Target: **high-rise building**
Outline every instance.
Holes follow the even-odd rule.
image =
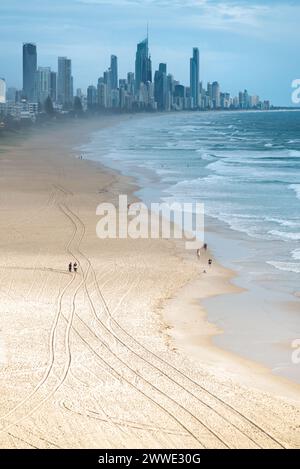
[[[106,83],[104,83],[103,79],[99,79],[98,81],[97,92],[97,101],[100,108],[107,108],[108,106],[108,98],[107,87]]]
[[[23,94],[26,99],[31,102],[36,101],[36,84],[35,79],[36,81],[37,63],[37,52],[36,45],[31,43],[24,43],[23,46]]]
[[[103,81],[107,86],[110,91],[112,88],[112,75],[110,67],[108,70],[104,72],[103,77]]]
[[[239,99],[238,97],[239,101],[239,106],[242,110],[243,107],[244,95],[242,91],[240,91],[239,94]]]
[[[167,106],[167,97],[168,93],[167,84],[167,68],[166,64],[162,63],[160,64],[159,65],[159,70],[155,72],[154,83],[154,95],[158,110],[162,110],[160,111],[166,110]]]
[[[72,107],[73,99],[73,86],[72,69],[71,60],[66,57],[58,57],[58,66],[57,89],[57,93],[58,103],[62,105],[66,108]]]
[[[152,72],[151,57],[149,56],[148,37],[138,44],[137,47],[135,65],[135,87],[136,91],[138,91],[142,82],[145,84],[148,82],[152,82]]]
[[[191,97],[193,101],[193,106],[195,109],[199,107],[199,92],[200,72],[199,53],[199,49],[197,48],[193,48],[193,56],[190,60],[190,89]]]
[[[112,90],[116,90],[118,87],[118,60],[116,56],[115,55],[111,55],[111,64],[110,68],[111,72],[111,88]]]
[[[211,100],[213,99],[212,86],[212,85],[209,81],[207,84],[207,94]]]
[[[133,72],[128,72],[127,77],[127,84],[129,93],[134,94],[135,84],[135,77]]]
[[[212,91],[213,107],[216,109],[220,108],[221,103],[220,102],[220,86],[218,82],[213,82],[212,87]]]
[[[53,102],[56,102],[57,100],[57,73],[52,71],[51,70],[50,83],[50,96]]]
[[[106,106],[107,108],[111,108],[112,99],[112,95],[111,90],[112,92],[112,73],[110,67],[108,70],[104,72],[103,77],[103,83],[105,84],[106,88]]]
[[[88,109],[92,109],[96,107],[97,103],[97,89],[95,86],[91,85],[87,88],[87,105]]]
[[[51,95],[51,71],[50,67],[39,67],[37,72],[36,75],[36,84],[37,100],[43,105],[48,97]]]
[[[5,104],[6,102],[6,82],[4,78],[0,78],[0,102],[1,104]]]
[[[248,109],[249,107],[249,95],[247,90],[244,90],[243,97],[243,109]]]
[[[259,96],[255,95],[250,97],[250,105],[253,109],[254,108],[258,107],[260,101]]]

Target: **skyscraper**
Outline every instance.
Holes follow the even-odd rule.
[[[35,84],[37,68],[37,52],[36,45],[31,43],[24,43],[23,46],[23,93],[27,100],[32,102],[36,101],[36,84]]]
[[[105,83],[103,78],[99,78],[98,82],[97,91],[97,102],[100,108],[107,108],[108,106],[108,99],[107,94],[108,96],[107,89],[107,84]]]
[[[221,103],[220,100],[220,86],[218,82],[213,82],[212,87],[212,91],[213,107],[216,109],[220,108]]]
[[[134,94],[135,82],[135,78],[134,73],[130,72],[128,72],[127,77],[127,84],[129,93]]]
[[[5,104],[6,102],[6,82],[4,78],[0,78],[0,102],[1,104]]]
[[[199,49],[197,48],[193,48],[193,56],[190,60],[190,90],[191,96],[193,99],[193,107],[198,109],[199,105],[199,76],[200,72],[199,55]]]
[[[116,56],[115,55],[111,55],[111,67],[110,65],[111,73],[111,88],[112,90],[116,90],[118,87],[118,60]]]
[[[66,57],[58,57],[58,70],[57,87],[58,103],[63,105],[66,108],[70,107],[73,102],[73,86],[72,69],[71,60]]]
[[[146,39],[137,45],[137,48],[135,64],[135,83],[136,91],[138,91],[142,82],[145,84],[148,82],[152,82],[152,70],[151,59],[149,55],[148,36]]]
[[[56,102],[57,100],[57,73],[52,71],[51,73],[50,82],[51,80],[50,87],[50,96],[53,102]]]
[[[48,97],[51,93],[51,71],[50,67],[39,67],[37,72],[36,75],[36,84],[37,96],[37,100],[43,105]]]
[[[167,109],[167,96],[168,92],[167,85],[167,68],[166,64],[160,62],[159,66],[159,70],[155,72],[154,83],[154,94],[155,100],[157,104],[157,108],[162,111]]]
[[[87,88],[87,105],[88,109],[94,109],[97,105],[97,89],[95,86],[91,85]]]

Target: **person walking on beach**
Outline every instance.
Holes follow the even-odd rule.
[[[205,243],[203,247],[204,247],[204,250],[207,250],[207,243]]]
[[[73,268],[74,268],[74,272],[76,273],[78,268],[78,266],[76,262],[75,261]]]
[[[208,262],[208,264],[211,268],[212,264],[212,259],[209,259]]]
[[[197,256],[199,260],[201,255],[201,250],[199,249],[197,249]]]
[[[69,269],[70,274],[72,271],[72,262],[70,262],[68,267]]]

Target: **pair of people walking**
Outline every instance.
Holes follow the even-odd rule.
[[[71,261],[69,264],[69,272],[72,273],[70,272],[74,272],[76,273],[78,269],[78,265],[75,261],[74,265]]]

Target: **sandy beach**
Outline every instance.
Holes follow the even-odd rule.
[[[182,243],[169,240],[133,239],[99,240],[96,235],[96,208],[101,201],[117,203],[119,194],[128,194],[129,201],[134,200],[135,182],[94,163],[79,159],[74,148],[90,138],[91,132],[110,125],[113,139],[114,123],[127,118],[129,126],[131,117],[110,116],[99,120],[79,121],[46,130],[42,129],[15,143],[5,139],[0,144],[1,213],[0,222],[0,410],[0,448],[300,448],[300,386],[274,376],[264,367],[214,347],[210,337],[221,332],[208,322],[200,301],[211,296],[239,291],[229,281],[236,275],[216,263],[203,275],[210,253],[203,252],[199,261],[193,252],[186,252]],[[67,268],[70,261],[79,263],[78,274],[69,273]]]

